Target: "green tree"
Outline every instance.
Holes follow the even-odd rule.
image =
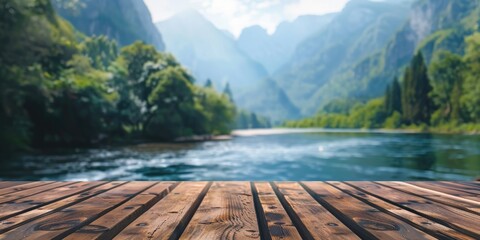
[[[173,139],[178,137],[204,133],[203,125],[204,119],[200,108],[195,105],[194,88],[183,70],[178,67],[169,67],[164,70],[153,73],[146,81],[155,86],[150,95],[148,100],[152,106],[152,111],[145,123],[145,135],[153,139],[162,140],[166,140]]]
[[[211,80],[209,79],[208,78],[204,86],[206,88],[213,88],[213,84]]]
[[[114,41],[109,39],[105,36],[101,36],[95,37],[87,38],[80,44],[80,51],[89,58],[91,64],[94,68],[103,70],[107,70],[110,65],[118,56],[118,52],[117,43]]]
[[[459,56],[448,52],[442,51],[437,54],[429,69],[430,75],[432,79],[433,90],[431,96],[438,109],[435,115],[440,117],[435,121],[448,121],[451,119],[457,121],[461,121],[461,108],[459,99],[462,94],[461,89],[463,82],[465,67],[462,58]]]
[[[391,116],[394,112],[397,112],[401,113],[402,109],[402,103],[401,88],[399,83],[397,77],[395,77],[392,82],[387,88],[385,96],[385,107],[387,116]]]
[[[228,82],[225,86],[224,91],[223,89],[223,94],[227,96],[229,100],[233,103],[234,102],[233,95],[233,94],[230,88],[230,84]]]
[[[466,39],[467,46],[465,55],[464,60],[466,64],[467,72],[465,78],[465,82],[463,88],[464,93],[461,100],[463,106],[464,105],[468,113],[469,120],[476,122],[480,122],[480,33],[478,32],[471,36]]]
[[[429,124],[430,118],[433,111],[434,110],[433,103],[429,95],[432,90],[427,72],[427,68],[425,64],[423,56],[421,52],[420,52],[415,55],[410,64],[405,71],[402,93],[402,111],[404,119],[407,124],[419,124],[424,123]]]

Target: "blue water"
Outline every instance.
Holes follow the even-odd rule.
[[[480,176],[480,136],[357,132],[333,132],[301,133],[238,137],[228,141],[198,143],[194,144],[147,144],[131,146],[80,150],[17,156],[0,162],[0,179],[9,180],[15,179],[24,180],[471,180]]]

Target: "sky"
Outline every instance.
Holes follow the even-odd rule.
[[[349,0],[144,0],[151,12],[154,22],[162,21],[167,19],[179,12],[190,9],[195,9],[201,13],[217,26],[218,28],[229,31],[236,36],[240,35],[241,31],[246,27],[254,25],[259,25],[265,28],[269,33],[273,33],[276,27],[280,22],[294,20],[297,16],[312,14],[318,15],[340,11]]]

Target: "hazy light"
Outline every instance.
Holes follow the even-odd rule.
[[[322,14],[340,11],[349,0],[144,0],[151,12],[154,22],[162,21],[169,18],[179,12],[189,9],[194,9],[200,12],[217,26],[218,28],[227,30],[231,32],[236,36],[240,34],[243,28],[253,25],[259,25],[267,29],[268,33],[272,33],[280,22],[293,20],[298,16],[310,14],[320,15]]]

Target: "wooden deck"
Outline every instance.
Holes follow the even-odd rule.
[[[252,182],[102,182],[0,182],[0,239],[194,239],[480,239],[480,183],[475,182]]]

